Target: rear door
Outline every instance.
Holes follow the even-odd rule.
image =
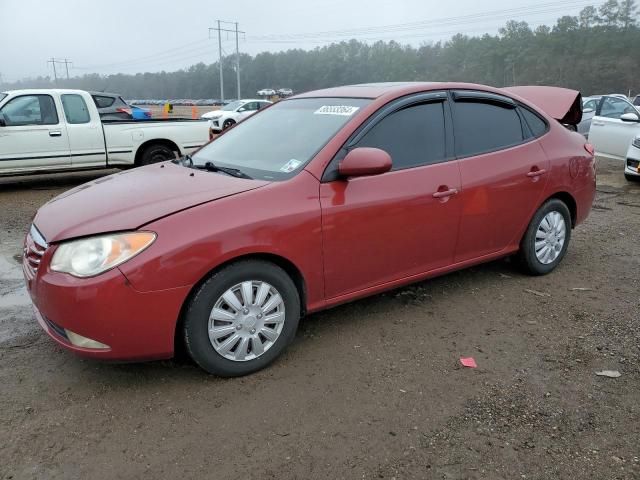
[[[325,173],[320,189],[322,214],[326,296],[333,298],[450,265],[453,261],[461,204],[456,194],[460,189],[460,178],[457,161],[452,160],[452,141],[447,119],[446,94],[424,95],[419,103],[400,106],[383,117],[374,120],[339,153]],[[393,164],[392,171],[381,175],[346,179],[335,176],[337,165],[348,149],[357,147],[377,147],[391,154]]]
[[[106,162],[105,142],[100,118],[95,108],[90,110],[84,97],[80,93],[61,94],[60,97],[66,121],[72,165],[79,167],[104,166]]]
[[[66,126],[62,118],[59,101],[49,94],[26,94],[16,96],[7,100],[0,109],[0,117],[4,122],[4,126],[0,126],[0,172],[39,169],[54,169],[71,165],[68,137]]]
[[[547,132],[547,122],[532,111],[519,106],[509,98],[483,92],[461,91],[453,93],[453,119],[456,156],[459,160],[462,188],[460,199],[462,206],[459,240],[455,255],[455,262],[462,262],[498,252],[519,241],[518,237],[530,220],[541,199],[547,179],[550,163],[536,138]]]
[[[618,97],[606,96],[601,99],[595,116],[592,118],[589,136],[589,142],[595,147],[596,155],[619,160],[625,160],[628,149],[634,137],[640,134],[640,124],[636,122],[624,122],[620,117],[626,113],[633,113],[640,114],[632,104],[626,100]]]

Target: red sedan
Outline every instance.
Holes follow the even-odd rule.
[[[81,355],[102,359],[135,360],[169,358],[180,341],[200,367],[216,375],[233,376],[251,373],[271,363],[293,339],[301,315],[514,253],[526,271],[534,275],[547,274],[559,265],[567,251],[572,229],[587,217],[595,194],[595,167],[592,147],[568,127],[581,121],[580,93],[552,87],[515,87],[508,90],[455,82],[358,85],[312,92],[281,101],[232,128],[190,157],[125,171],[80,186],[50,201],[38,211],[25,243],[24,272],[39,323],[57,343]]]

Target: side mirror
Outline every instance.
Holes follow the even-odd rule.
[[[620,119],[625,122],[631,122],[640,123],[640,117],[635,113],[624,113],[624,114],[620,116]]]
[[[592,108],[587,108],[583,110],[583,113],[590,113],[596,111]]]
[[[350,177],[367,176],[381,174],[390,171],[392,166],[392,160],[390,155],[386,151],[376,148],[360,147],[349,151],[345,157],[340,163],[338,167],[339,174],[344,177]]]

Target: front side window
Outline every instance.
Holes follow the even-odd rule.
[[[52,97],[48,95],[23,95],[12,99],[1,108],[0,113],[7,127],[8,126],[43,125],[54,125],[58,124],[58,118],[54,101]]]
[[[619,119],[623,114],[628,113],[638,113],[635,109],[632,104],[623,99],[615,97],[604,97],[601,106],[600,112],[600,116]]]
[[[69,124],[82,124],[90,122],[90,115],[86,104],[82,96],[75,94],[62,94],[61,99],[66,119]]]
[[[489,102],[478,99],[465,99],[454,102],[454,132],[456,151],[456,156],[463,157],[486,153],[510,147],[523,142],[524,138],[521,121],[514,106],[497,102]]]
[[[360,109],[370,103],[370,99],[338,98],[305,98],[281,101],[272,107],[249,117],[232,128],[193,155],[193,164],[202,166],[211,161],[214,165],[237,169],[254,178],[269,180],[284,180],[297,174],[316,154]],[[282,132],[291,132],[283,137]]]
[[[397,170],[440,162],[446,159],[446,144],[444,114],[444,102],[435,102],[409,106],[386,116],[366,133],[356,146],[378,148],[388,152],[392,159],[393,170]]]

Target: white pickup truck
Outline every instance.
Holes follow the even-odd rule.
[[[123,167],[143,165],[174,158],[194,151],[209,140],[208,122],[203,120],[173,119],[130,121],[101,121],[96,105],[88,92],[78,90],[56,89],[31,89],[0,92],[0,176],[32,173],[66,171],[85,169]]]

